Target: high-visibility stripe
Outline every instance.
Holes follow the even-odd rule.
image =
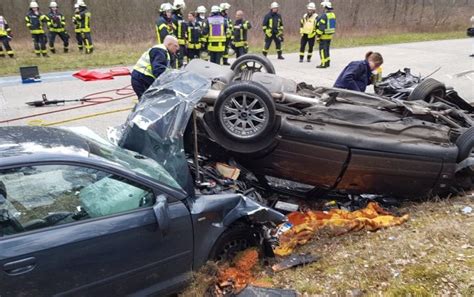
[[[152,67],[150,59],[150,53],[151,49],[156,48],[158,48],[166,51],[167,59],[169,64],[170,59],[170,55],[167,49],[163,44],[159,44],[154,46],[145,52],[144,52],[140,58],[137,62],[133,69],[147,76],[149,76],[153,78],[157,78],[153,75],[152,68]]]

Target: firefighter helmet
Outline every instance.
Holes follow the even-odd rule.
[[[310,10],[316,10],[316,6],[314,2],[310,2],[309,4],[308,2],[307,9]]]
[[[160,12],[172,11],[173,10],[173,6],[169,3],[165,3],[161,4],[160,8]]]
[[[211,13],[216,13],[220,12],[220,10],[219,6],[215,5],[211,7]]]
[[[219,7],[220,9],[220,11],[224,11],[230,9],[231,7],[232,6],[228,3],[221,3]]]
[[[39,8],[39,6],[37,2],[33,1],[30,3],[30,8]]]
[[[322,1],[321,4],[322,7],[328,8],[332,8],[332,3],[329,1]]]
[[[173,7],[176,10],[180,10],[180,9],[184,10],[186,7],[184,0],[174,0]]]
[[[84,1],[80,1],[79,3],[79,7],[87,7],[86,3]]]
[[[50,1],[49,7],[52,8],[57,8],[58,6],[58,4],[56,2],[52,1],[51,3]]]
[[[196,13],[200,14],[204,14],[208,11],[207,10],[204,6],[198,6],[196,12]]]
[[[270,6],[271,9],[279,8],[279,4],[276,2],[272,2]]]

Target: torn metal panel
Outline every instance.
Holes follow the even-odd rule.
[[[126,123],[119,129],[116,138],[120,146],[140,153],[153,159],[163,165],[168,172],[178,181],[183,188],[187,189],[189,193],[193,193],[192,182],[184,152],[183,135],[195,105],[207,92],[211,84],[210,80],[191,72],[171,70],[162,74],[144,94],[127,119]]]

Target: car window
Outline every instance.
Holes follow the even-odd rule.
[[[45,165],[41,166],[30,166],[0,171],[0,236],[12,234],[83,220],[107,216],[143,207],[152,206],[155,202],[153,191],[136,183],[118,176],[95,169],[84,167],[65,165]]]

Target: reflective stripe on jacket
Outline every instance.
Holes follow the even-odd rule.
[[[11,31],[11,29],[8,24],[7,22],[3,16],[0,16],[0,36],[8,36]]]
[[[227,24],[224,18],[220,15],[213,15],[208,18],[208,51],[221,52],[225,51],[225,45],[227,28]]]
[[[157,44],[159,44],[163,43],[164,39],[167,35],[173,35],[174,33],[174,25],[171,20],[170,20],[163,16],[159,16],[156,23],[155,30],[156,28],[157,40]]]
[[[31,34],[44,34],[45,32],[43,28],[43,24],[47,23],[48,19],[47,16],[40,13],[37,16],[31,9],[28,14],[25,17],[26,26],[27,26],[30,31]]]
[[[317,28],[316,32],[320,37],[323,40],[328,40],[332,39],[332,35],[335,33],[336,25],[336,17],[334,13],[335,12],[330,11],[328,12],[327,12],[322,15],[317,20],[317,25],[316,23]]]
[[[155,79],[160,74],[167,68],[171,67],[170,66],[171,57],[167,49],[163,44],[159,44],[154,46],[142,54],[140,58],[137,62],[133,69],[138,72],[143,74],[143,75],[151,77]],[[158,51],[153,50],[157,49]]]
[[[87,33],[91,32],[91,13],[86,10],[83,10],[74,16],[77,26],[77,31],[75,30],[76,32],[81,33]]]
[[[236,21],[233,27],[233,35],[232,37],[234,46],[238,47],[247,46],[248,42],[247,41],[248,30],[252,28],[251,24],[249,21],[245,20],[236,20]]]
[[[47,15],[48,19],[47,24],[50,32],[64,32],[65,30],[66,23],[65,22],[65,18],[62,14],[51,12]]]
[[[272,13],[271,11],[266,15],[265,16],[262,25],[263,30],[266,36],[269,37],[275,36],[278,37],[282,35],[283,35],[283,29],[284,29],[282,20],[281,15],[277,13]]]
[[[317,15],[318,14],[314,13],[310,16],[309,17],[306,13],[300,21],[300,34],[307,34],[309,39],[315,37],[316,33],[316,23]]]
[[[176,31],[174,35],[177,37],[179,46],[180,45],[185,45],[186,43],[186,31],[187,31],[186,27],[186,23],[183,19],[182,15],[177,13],[173,15],[172,20],[173,20],[174,28]]]
[[[189,22],[188,24],[187,22],[187,34],[188,48],[191,49],[199,49],[202,47],[201,40],[201,34],[202,32],[201,27],[197,22],[191,23],[193,22]]]

